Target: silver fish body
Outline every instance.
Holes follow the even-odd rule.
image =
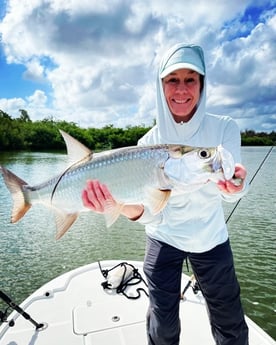
[[[58,208],[62,207],[68,213],[85,211],[81,198],[81,192],[84,188],[87,180],[95,179],[107,185],[111,193],[118,202],[131,203],[147,203],[147,194],[148,188],[163,190],[171,189],[168,178],[164,174],[162,166],[169,157],[169,149],[167,145],[152,147],[131,147],[124,149],[107,151],[90,158],[89,160],[72,166],[61,175],[36,186],[25,186],[24,189],[31,203],[38,202],[48,204],[49,206]]]
[[[223,170],[228,166],[222,158],[222,151],[218,147],[212,148],[198,148],[176,145],[159,145],[140,147],[136,146],[107,151],[93,155],[89,150],[66,133],[61,131],[66,143],[68,153],[75,162],[61,174],[35,186],[31,186],[8,170],[3,167],[0,168],[6,184],[12,195],[14,203],[10,222],[17,222],[28,210],[32,204],[41,203],[52,209],[56,214],[57,238],[61,237],[70,227],[78,217],[79,213],[88,210],[83,207],[81,196],[87,180],[96,179],[106,184],[111,193],[119,205],[130,204],[142,204],[147,205],[153,214],[160,212],[166,205],[172,190],[181,189],[188,191],[192,188],[198,188],[209,180],[216,180],[224,178]],[[105,215],[108,227],[121,215],[119,209]]]

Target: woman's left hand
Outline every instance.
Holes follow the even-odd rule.
[[[235,166],[235,170],[233,178],[230,180],[219,181],[217,184],[220,190],[226,193],[230,194],[239,192],[243,189],[244,185],[244,181],[246,177],[247,173],[246,169],[245,168],[242,164],[236,164]]]

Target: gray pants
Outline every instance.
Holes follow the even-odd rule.
[[[149,288],[150,304],[147,317],[148,345],[179,345],[180,329],[179,310],[182,268],[184,259],[188,257],[197,281],[206,300],[209,313],[209,317],[213,335],[217,345],[248,345],[248,328],[245,322],[242,308],[240,300],[240,288],[235,273],[232,252],[228,241],[220,245],[205,253],[191,253],[182,251],[162,242],[149,238],[147,239],[147,249],[144,264],[144,271],[148,280]]]

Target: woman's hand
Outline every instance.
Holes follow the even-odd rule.
[[[219,181],[217,184],[220,190],[224,192],[225,193],[231,194],[239,192],[243,189],[244,185],[244,181],[246,177],[247,173],[247,172],[244,166],[240,164],[236,164],[235,167],[234,177],[230,180]]]
[[[111,194],[108,189],[106,185],[102,184],[97,180],[89,180],[88,182],[87,180],[86,188],[83,190],[82,195],[82,199],[84,206],[90,209],[95,212],[100,213],[105,213],[107,208],[114,207],[116,207],[117,202],[116,202]]]
[[[101,184],[98,180],[88,180],[85,188],[82,193],[82,199],[84,206],[90,209],[95,212],[104,214],[107,213],[112,213],[113,211],[118,212],[131,220],[136,220],[140,218],[144,211],[144,205],[124,205],[117,202],[113,197],[109,190],[105,184]]]

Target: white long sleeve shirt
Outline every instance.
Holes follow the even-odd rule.
[[[236,201],[246,193],[247,188],[246,183],[242,192],[231,194],[222,193],[214,182],[208,182],[199,189],[189,193],[177,193],[173,191],[165,208],[158,215],[152,215],[146,207],[143,214],[137,221],[145,225],[147,235],[153,238],[169,244],[181,250],[192,252],[205,252],[226,241],[228,237],[227,228],[225,222],[222,204],[222,199],[231,202]],[[195,113],[189,121],[182,124],[176,123],[168,107],[163,91],[162,80],[160,76],[168,60],[175,52],[170,50],[161,62],[157,76],[157,110],[156,125],[138,141],[138,145],[169,144],[179,144],[200,147],[212,147],[221,145],[232,154],[235,163],[241,163],[240,148],[240,131],[235,121],[227,116],[214,115],[206,113],[206,92],[205,79],[199,102]],[[181,45],[172,48],[178,50]]]
[[[227,227],[225,223],[222,202],[223,199],[230,202],[236,201],[245,194],[245,189],[243,192],[232,194],[225,194],[220,191],[214,182],[209,182],[204,185],[200,189],[190,193],[177,194],[173,192],[165,208],[158,214],[153,216],[146,208],[139,222],[145,225],[147,235],[151,237],[171,245],[179,249],[190,252],[205,252],[226,241],[228,237]],[[240,132],[238,126],[230,117],[205,114],[203,121],[195,136],[186,142],[187,145],[209,147],[221,145],[234,155],[233,156],[236,163],[240,163]],[[138,145],[150,145],[159,143],[157,127],[153,127],[144,137],[139,140]],[[178,123],[177,126],[183,126]]]

